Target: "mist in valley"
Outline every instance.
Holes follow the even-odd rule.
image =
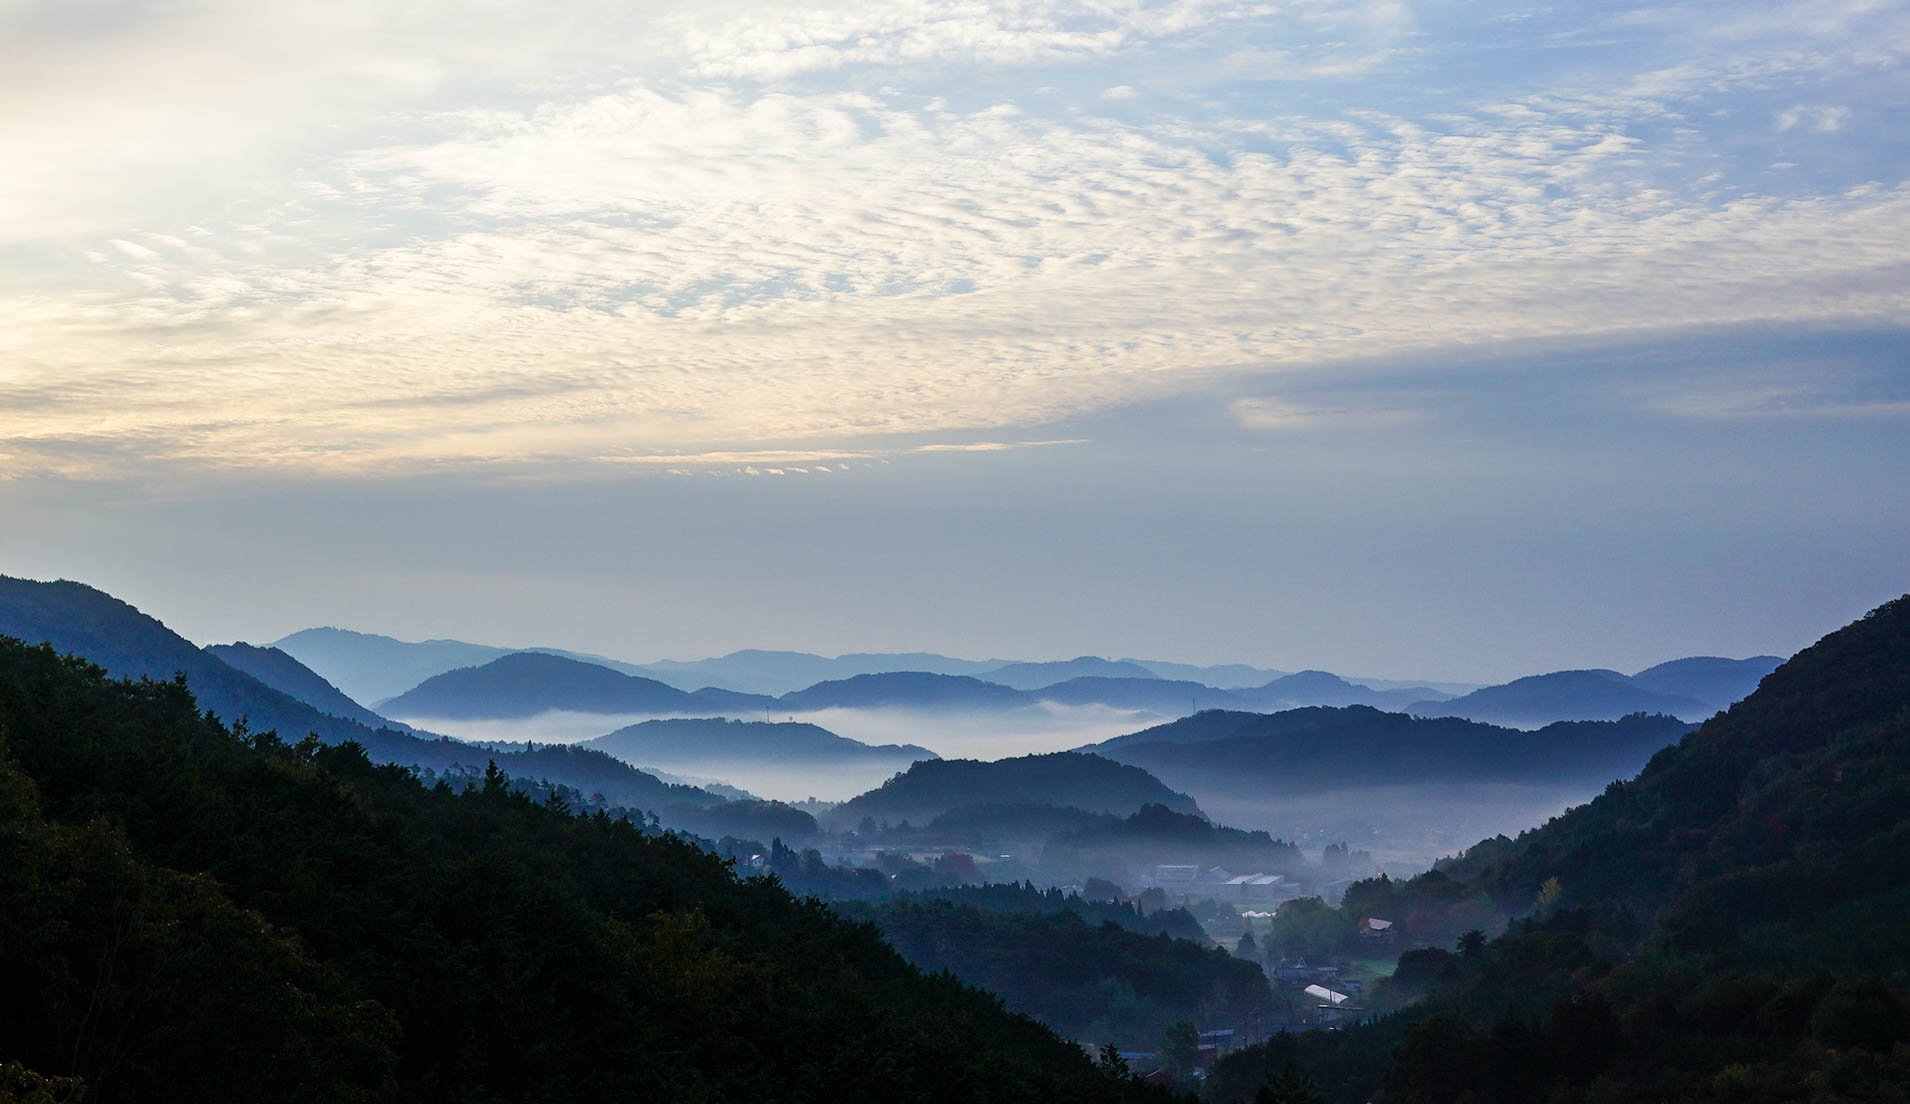
[[[912,743],[929,748],[943,758],[963,758],[989,761],[1016,756],[1069,750],[1155,725],[1164,719],[1157,714],[1098,706],[1071,706],[1047,703],[1005,712],[969,713],[882,709],[829,709],[793,715],[798,720],[816,724],[844,736],[869,744]]]
[[[1043,705],[999,713],[837,708],[801,713],[777,712],[767,719],[804,721],[868,745],[913,744],[927,748],[943,758],[995,759],[1073,749],[1159,723],[1157,715],[1095,706]],[[902,767],[886,764],[832,763],[811,770],[789,764],[712,757],[674,758],[659,762],[632,762],[635,767],[660,769],[681,777],[715,779],[767,799],[795,802],[811,798],[838,803],[881,785]],[[662,718],[656,714],[603,714],[558,710],[525,718],[490,720],[423,717],[399,718],[418,728],[472,742],[571,744],[587,741],[633,724]],[[763,715],[753,715],[735,719],[761,722]]]
[[[1371,853],[1373,864],[1396,876],[1426,870],[1439,858],[1454,855],[1494,835],[1514,836],[1596,796],[1582,788],[1502,783],[1355,786],[1304,794],[1256,795],[1194,787],[1188,789],[1212,819],[1233,827],[1263,830],[1301,845],[1310,854],[1336,842]]]

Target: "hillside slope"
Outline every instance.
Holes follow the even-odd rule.
[[[10,640],[0,647],[0,1069],[79,1079],[90,1102],[222,1102],[683,1100],[762,1101],[1115,1100],[1141,1091],[1103,1077],[1077,1048],[949,978],[923,976],[862,928],[767,881],[738,881],[725,862],[673,837],[646,835],[628,821],[577,815],[512,794],[497,774],[463,795],[372,764],[355,745],[318,748],[232,734],[203,716],[183,684],[110,682],[99,668]]]
[[[1766,676],[1753,694],[1653,758],[1637,777],[1515,839],[1487,840],[1438,870],[1406,883],[1364,882],[1347,890],[1347,916],[1389,916],[1424,931],[1438,914],[1479,917],[1494,908],[1521,918],[1497,940],[1465,940],[1459,955],[1435,948],[1408,952],[1388,987],[1397,996],[1431,998],[1370,1026],[1253,1049],[1223,1063],[1208,1087],[1214,1101],[1243,1101],[1289,1061],[1309,1071],[1331,1102],[1475,1099],[1490,1104],[1535,1100],[1901,1101],[1910,1082],[1910,952],[1900,936],[1910,903],[1910,595],[1828,636]]]
[[[982,762],[973,760],[935,760],[917,763],[878,788],[835,807],[825,818],[832,824],[853,826],[866,816],[878,821],[925,823],[950,810],[983,803],[1068,807],[1127,816],[1150,804],[1166,806],[1176,812],[1200,814],[1192,798],[1172,790],[1141,769],[1089,754],[1063,752]]]
[[[582,749],[544,748],[534,752],[494,752],[444,738],[386,728],[371,728],[354,720],[325,713],[230,666],[128,604],[101,591],[75,582],[41,582],[0,577],[0,635],[52,646],[55,651],[80,656],[117,677],[168,681],[183,674],[201,705],[229,721],[245,720],[252,731],[275,730],[290,742],[312,733],[327,745],[355,740],[376,761],[416,766],[437,772],[480,771],[493,757],[508,771],[569,785],[586,795],[601,794],[608,803],[653,810],[676,805],[708,805],[721,800],[693,787],[670,786],[607,755]]]
[[[266,685],[305,703],[324,713],[356,721],[371,728],[390,727],[405,731],[409,727],[390,721],[347,696],[335,686],[290,655],[274,647],[261,647],[242,642],[232,644],[210,645],[205,650],[224,663],[257,679]]]
[[[719,763],[736,760],[816,766],[847,763],[892,762],[900,769],[915,761],[938,758],[931,750],[911,744],[870,745],[847,738],[815,725],[799,722],[744,721],[721,718],[668,718],[641,722],[579,744],[636,763],[664,765]]]

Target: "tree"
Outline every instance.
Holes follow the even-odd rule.
[[[1458,949],[1463,957],[1469,960],[1477,960],[1483,955],[1487,940],[1484,932],[1478,929],[1470,929],[1460,936],[1457,945]]]
[[[1323,1104],[1324,1099],[1316,1083],[1289,1061],[1280,1074],[1270,1073],[1254,1097],[1253,1104]]]
[[[973,856],[965,852],[951,851],[943,854],[933,861],[932,866],[936,873],[965,882],[973,882],[979,878],[978,868]]]
[[[1442,1010],[1410,1026],[1394,1055],[1393,1064],[1383,1079],[1389,1098],[1419,1104],[1451,1104],[1464,1092],[1478,1089],[1482,1076],[1482,1061],[1485,1053],[1484,1040],[1458,1013]]]
[[[1132,1079],[1133,1075],[1128,1064],[1114,1043],[1110,1042],[1102,1046],[1097,1057],[1096,1063],[1103,1073],[1113,1080],[1124,1083]]]
[[[1199,1034],[1194,1024],[1186,1020],[1179,1020],[1168,1026],[1161,1037],[1157,1047],[1162,1067],[1177,1080],[1185,1081],[1191,1079],[1199,1048]]]
[[[1258,960],[1260,956],[1259,948],[1251,930],[1247,930],[1241,937],[1235,949],[1235,956],[1254,961]]]

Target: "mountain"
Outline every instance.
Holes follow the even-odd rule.
[[[813,766],[850,763],[893,762],[898,770],[915,761],[938,758],[931,750],[914,745],[871,745],[843,737],[816,725],[799,722],[744,721],[721,718],[670,718],[645,721],[584,742],[579,745],[600,750],[635,764],[654,764],[694,771],[708,765],[746,759],[768,764],[786,763]]]
[[[1304,859],[1296,845],[1274,839],[1265,831],[1244,831],[1215,824],[1200,816],[1176,812],[1159,805],[1146,805],[1130,817],[1089,823],[1054,834],[1043,847],[1042,864],[1053,870],[1077,870],[1098,873],[1142,873],[1162,863],[1196,863],[1205,868],[1220,866],[1239,874],[1265,873],[1295,876],[1305,871]],[[1110,878],[1118,883],[1127,880],[1125,876]]]
[[[934,760],[916,763],[878,788],[834,807],[825,818],[830,824],[854,826],[867,816],[877,821],[925,823],[950,810],[975,804],[1048,805],[1124,815],[1136,812],[1145,804],[1158,804],[1180,813],[1200,814],[1193,798],[1173,791],[1142,769],[1090,754],[1061,752],[983,762],[972,760]]]
[[[1443,701],[1415,701],[1407,710],[1421,716],[1458,717],[1517,727],[1535,727],[1561,720],[1609,720],[1635,713],[1664,713],[1695,721],[1710,715],[1706,706],[1687,696],[1668,694],[1644,688],[1616,671],[1596,669],[1555,672],[1530,676]]]
[[[1088,677],[1111,679],[1136,679],[1151,680],[1160,677],[1140,664],[1123,661],[1111,661],[1100,657],[1084,656],[1064,661],[1010,663],[981,673],[989,682],[1022,690],[1036,690],[1073,679]]]
[[[1281,709],[1299,706],[1336,706],[1365,705],[1380,708],[1403,709],[1410,704],[1430,699],[1442,699],[1446,696],[1428,687],[1415,687],[1380,690],[1348,681],[1332,673],[1318,670],[1307,670],[1272,680],[1258,687],[1237,692],[1237,700],[1261,709]]]
[[[272,645],[288,653],[360,701],[379,702],[401,693],[438,674],[464,667],[480,666],[502,656],[524,651],[552,655],[606,667],[628,675],[649,676],[646,668],[601,656],[547,647],[509,648],[444,639],[408,643],[391,637],[334,628],[301,629]]]
[[[1159,678],[1195,682],[1221,689],[1236,689],[1256,687],[1288,673],[1283,671],[1255,667],[1243,664],[1224,664],[1205,666],[1157,660],[1125,658],[1114,662],[1141,666]]]
[[[1038,700],[1071,705],[1103,705],[1115,708],[1141,710],[1176,716],[1186,714],[1202,706],[1210,708],[1241,703],[1238,695],[1197,683],[1151,678],[1080,677],[1031,691],[1030,696]]]
[[[1032,700],[1026,693],[968,676],[954,676],[920,672],[893,672],[858,675],[847,679],[827,681],[784,695],[778,701],[781,708],[797,711],[813,711],[832,708],[940,710],[1004,710],[1022,707]]]
[[[240,642],[231,644],[208,646],[205,650],[227,665],[252,676],[267,685],[330,715],[350,719],[374,729],[385,727],[408,730],[408,726],[395,724],[345,695],[329,682],[277,647],[262,647]]]
[[[23,1100],[217,1104],[265,1101],[827,1100],[831,1101],[1050,1100],[1072,1104],[1147,1097],[1095,1067],[1079,1047],[947,976],[925,976],[860,926],[765,879],[739,880],[726,861],[679,838],[528,797],[496,771],[471,790],[421,784],[408,770],[373,765],[356,744],[311,747],[234,734],[207,717],[182,684],[111,682],[100,669],[46,649],[0,640],[0,994],[0,1097]]]
[[[74,582],[42,582],[0,577],[0,635],[49,646],[99,665],[114,677],[166,681],[183,674],[201,706],[234,721],[244,719],[252,732],[275,730],[289,742],[311,733],[327,744],[357,741],[375,761],[409,765],[440,773],[481,771],[493,757],[505,770],[569,785],[587,795],[601,795],[608,804],[647,809],[713,803],[721,799],[694,788],[670,786],[607,755],[583,749],[545,748],[522,752],[495,752],[429,734],[370,727],[350,718],[334,716],[270,686],[197,647],[132,606],[99,590]]]
[[[662,661],[644,665],[644,673],[680,686],[714,686],[742,692],[780,695],[825,681],[846,679],[859,675],[907,671],[955,675],[976,675],[1004,664],[1001,660],[970,661],[928,653],[850,653],[832,658],[804,652],[748,649],[709,659],[689,661]]]
[[[1270,793],[1444,782],[1465,783],[1527,781],[1597,783],[1637,770],[1657,751],[1680,738],[1691,726],[1672,717],[1639,715],[1612,722],[1559,722],[1532,733],[1458,718],[1427,719],[1360,706],[1303,708],[1270,715],[1212,711],[1082,749],[1141,767],[1174,784],[1196,790],[1249,788]]]
[[[1653,758],[1636,777],[1514,839],[1493,838],[1411,882],[1365,882],[1348,889],[1342,915],[1396,918],[1407,952],[1386,988],[1420,1001],[1371,1025],[1246,1051],[1218,1067],[1206,1090],[1212,1101],[1246,1101],[1269,1074],[1291,1063],[1326,1089],[1326,1101],[1474,1099],[1490,1104],[1530,1100],[1893,1101],[1910,1081],[1910,952],[1901,937],[1910,888],[1910,595],[1830,634],[1767,675],[1754,692]],[[1456,954],[1441,948],[1459,924],[1482,928],[1493,914],[1517,918],[1497,939],[1469,936]]]
[[[433,676],[457,668],[478,665],[510,653],[512,649],[437,639],[420,642],[405,642],[386,636],[327,627],[299,630],[271,644],[330,681],[355,700],[374,703],[392,697]]]
[[[1758,656],[1740,660],[1716,657],[1691,657],[1662,663],[1629,676],[1632,683],[1648,691],[1695,700],[1705,709],[1705,716],[1725,709],[1752,693],[1763,679],[1783,663],[1782,657]]]
[[[774,700],[717,689],[686,692],[653,679],[629,675],[592,663],[546,653],[516,651],[481,665],[437,674],[400,695],[379,703],[380,709],[401,717],[460,719],[498,719],[527,717],[553,710],[611,714],[707,714],[723,711],[760,711]]]

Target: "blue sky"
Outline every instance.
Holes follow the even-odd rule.
[[[0,161],[32,167],[0,182],[0,571],[85,578],[120,592],[201,639],[267,638],[319,620],[404,634],[569,644],[641,659],[744,647],[931,648],[974,655],[1136,654],[1466,680],[1586,663],[1636,666],[1685,652],[1788,651],[1905,588],[1910,549],[1909,183],[1910,7],[1897,2],[1658,6],[929,0],[840,4],[296,5],[205,3],[0,3]]]

